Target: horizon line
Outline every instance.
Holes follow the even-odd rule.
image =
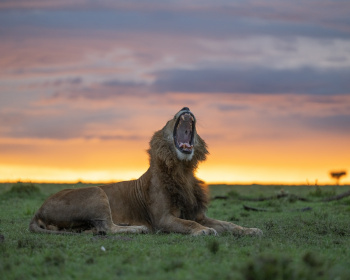
[[[277,185],[286,186],[311,186],[309,187],[318,186],[350,186],[350,182],[346,182],[338,184],[332,183],[319,183],[309,184],[305,182],[247,182],[205,182],[205,185],[234,185],[247,186],[260,185],[265,186],[270,185],[279,186]],[[86,184],[105,185],[122,182],[126,180],[104,181],[86,181],[77,179],[77,181],[40,181],[24,180],[26,181],[18,180],[0,181],[0,184],[15,184],[19,183],[28,184],[32,183],[33,184],[67,184],[71,185],[78,184]],[[127,181],[137,180],[135,179],[127,180]]]

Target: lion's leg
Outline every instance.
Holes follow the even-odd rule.
[[[121,226],[113,224],[110,230],[113,233],[146,233],[148,232],[148,228],[145,226]]]
[[[215,229],[218,233],[229,232],[233,233],[232,234],[241,236],[244,235],[254,235],[259,236],[263,235],[263,233],[260,229],[256,228],[247,228],[228,222],[213,219],[203,216],[203,218],[197,220],[198,222],[204,226],[210,227]]]
[[[107,218],[106,220],[93,220],[92,222],[93,226],[93,230],[92,230],[94,234],[103,235],[105,235],[107,232],[112,233],[146,233],[148,232],[148,228],[144,226],[123,226],[115,225],[111,219]]]
[[[217,233],[215,229],[201,225],[198,223],[194,221],[181,219],[171,215],[167,215],[167,216],[162,218],[162,220],[157,226],[161,231],[168,232],[173,232],[186,234],[190,234],[194,236],[203,235],[217,235]]]
[[[93,230],[95,234],[100,234],[104,235],[108,232],[113,233],[147,233],[149,229],[145,226],[122,226],[114,224],[109,203],[107,202],[105,205],[103,213],[99,213],[105,218],[101,219],[95,219],[90,222],[93,224],[94,230]]]
[[[118,226],[113,223],[109,201],[106,193],[100,187],[89,187],[91,188],[71,189],[64,190],[47,199],[40,209],[36,213],[31,222],[29,227],[32,232],[54,233],[77,232],[87,232],[91,231],[96,234],[105,234],[109,232],[113,233],[126,232],[135,233],[146,232],[148,228],[141,226],[132,226],[128,227]]]

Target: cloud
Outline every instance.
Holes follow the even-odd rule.
[[[127,95],[140,96],[144,96],[148,94],[151,94],[150,89],[147,84],[145,84],[138,82],[124,82],[117,80],[110,80],[100,83],[91,84],[88,86],[82,86],[78,88],[71,88],[67,90],[58,90],[51,96],[40,102],[43,104],[51,104],[65,102],[69,101],[88,100],[100,101],[107,100],[113,101],[123,96]]]
[[[218,104],[217,108],[221,111],[238,111],[245,110],[250,109],[248,108],[250,107],[241,105],[225,104]]]
[[[315,129],[323,131],[326,134],[344,134],[348,135],[350,130],[350,113],[346,115],[341,114],[337,114],[330,116],[322,116],[320,117],[307,119],[306,121],[308,125],[311,129]]]
[[[26,108],[14,108],[0,113],[0,125],[7,130],[2,135],[3,137],[32,138],[63,139],[80,138],[119,137],[125,137],[129,135],[124,133],[120,134],[123,130],[114,130],[109,131],[104,127],[106,123],[112,126],[124,121],[127,116],[124,112],[108,110],[80,109],[74,109],[66,103],[65,107],[61,105],[39,106],[33,106]],[[131,140],[136,137],[130,137]],[[94,129],[90,129],[92,125]]]
[[[288,69],[250,68],[244,69],[230,68],[228,69],[210,69],[188,70],[170,70],[156,73],[157,78],[153,86],[157,92],[186,92],[209,93],[242,93],[265,94],[284,94],[288,93],[303,94],[325,95],[350,94],[350,68],[344,69],[337,69],[319,70],[311,68]]]
[[[350,33],[346,27],[350,23],[346,11],[350,9],[348,4],[323,1],[321,6],[318,1],[311,1],[303,4],[302,11],[297,4],[284,4],[279,1],[263,1],[259,2],[253,1],[233,1],[229,3],[225,1],[214,3],[188,4],[182,1],[178,2],[167,2],[167,5],[151,1],[146,6],[140,1],[132,3],[123,2],[118,4],[108,1],[103,1],[98,4],[88,1],[82,1],[73,4],[65,1],[61,4],[57,1],[53,1],[49,4],[35,2],[28,5],[21,1],[12,5],[8,3],[0,5],[0,22],[1,30],[4,35],[11,35],[14,29],[20,28],[24,31],[30,29],[37,28],[37,32],[43,32],[43,26],[45,30],[59,29],[67,32],[87,30],[91,33],[110,31],[116,34],[123,32],[133,32],[153,34],[185,34],[189,36],[219,38],[259,35],[284,36],[306,36],[316,38],[350,38]]]

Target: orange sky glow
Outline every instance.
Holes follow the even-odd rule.
[[[314,131],[298,126],[294,128],[292,123],[280,124],[276,131],[275,123],[266,122],[262,125],[257,116],[249,110],[245,112],[224,112],[213,109],[216,103],[229,104],[231,103],[254,107],[254,113],[266,107],[266,103],[275,99],[276,104],[270,107],[269,114],[282,117],[284,103],[288,102],[296,113],[308,113],[312,104],[302,108],[296,105],[305,102],[302,97],[282,97],[264,97],[231,101],[231,99],[219,94],[208,96],[196,105],[197,96],[186,93],[175,97],[171,95],[151,100],[126,97],[118,99],[118,104],[96,104],[97,107],[102,106],[106,111],[126,108],[128,101],[132,104],[130,118],[123,120],[120,125],[96,125],[92,122],[80,133],[82,137],[63,139],[1,138],[2,155],[0,167],[1,181],[8,181],[75,182],[79,180],[90,182],[105,182],[135,179],[142,175],[148,168],[148,156],[146,152],[150,138],[156,130],[161,129],[178,109],[185,105],[192,104],[190,108],[198,119],[197,131],[207,141],[210,153],[207,160],[199,166],[197,176],[209,183],[307,183],[314,184],[316,180],[320,183],[332,183],[329,171],[349,168],[350,151],[347,147],[349,139],[340,135],[328,134],[321,131]],[[324,114],[327,106],[313,107],[312,114]],[[102,138],[90,136],[91,130],[106,137]],[[168,99],[172,99],[172,105],[166,105]],[[147,108],[142,108],[145,103],[152,104]],[[71,111],[76,110],[76,105],[72,105]],[[153,112],[161,111],[162,116]],[[188,103],[182,103],[185,98]]]
[[[73,3],[68,1],[30,2],[20,0],[0,4],[0,181],[7,182],[25,181],[40,182],[106,182],[136,179],[148,169],[148,144],[154,132],[162,128],[170,118],[183,107],[189,107],[197,119],[197,131],[208,144],[210,154],[206,162],[199,164],[197,176],[208,183],[228,183],[335,184],[329,172],[346,170],[349,174],[340,180],[341,184],[350,184],[350,27],[348,19],[349,3],[333,5],[332,1],[308,1],[303,11],[295,4],[282,1],[217,1],[198,6],[181,1],[169,1],[166,6],[156,2],[146,7],[139,1],[101,1],[97,4],[83,0]]]

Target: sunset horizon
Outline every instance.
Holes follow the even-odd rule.
[[[84,147],[84,142],[86,147],[79,153],[76,149],[77,157],[73,167],[69,167],[72,162],[65,164],[63,159],[58,162],[52,161],[51,166],[56,164],[60,167],[56,167],[35,166],[34,164],[21,166],[17,165],[8,166],[0,165],[0,182],[15,182],[60,183],[74,183],[78,182],[93,183],[106,183],[138,179],[149,167],[147,150],[148,141],[135,144],[144,146],[144,149],[138,149],[130,146],[131,153],[117,147],[113,150],[112,147],[119,146],[121,142],[113,140],[105,141],[94,139],[85,140],[81,139],[69,140],[67,153],[79,147]],[[339,164],[334,168],[328,168],[326,164],[320,164],[313,169],[301,166],[298,161],[296,165],[285,168],[286,164],[281,167],[276,165],[274,158],[270,158],[264,166],[255,159],[250,161],[258,164],[255,166],[245,159],[243,154],[237,157],[237,162],[224,159],[224,151],[219,150],[212,153],[209,145],[209,154],[206,161],[199,164],[196,174],[197,177],[209,184],[264,184],[309,185],[331,185],[335,184],[335,180],[331,178],[330,172],[335,171],[348,171],[344,168],[339,168],[345,164]],[[95,165],[102,165],[102,168],[93,168],[92,158],[88,160],[89,164],[88,168],[84,167],[83,161],[79,160],[80,154],[85,154],[84,157],[89,157],[89,152],[85,149],[89,150],[89,146],[95,147],[101,154],[98,159],[99,163]],[[112,154],[119,155],[113,160],[106,155],[111,150]],[[346,176],[339,182],[344,185],[349,184]],[[126,147],[127,141],[122,143],[121,147]],[[90,157],[96,157],[96,153],[91,153]],[[44,140],[47,145],[52,141]],[[55,142],[49,145],[55,148]],[[65,152],[65,147],[58,149]],[[29,157],[28,162],[34,159]],[[248,159],[252,155],[247,155]],[[246,149],[253,148],[248,146]],[[279,163],[283,162],[280,158]]]

